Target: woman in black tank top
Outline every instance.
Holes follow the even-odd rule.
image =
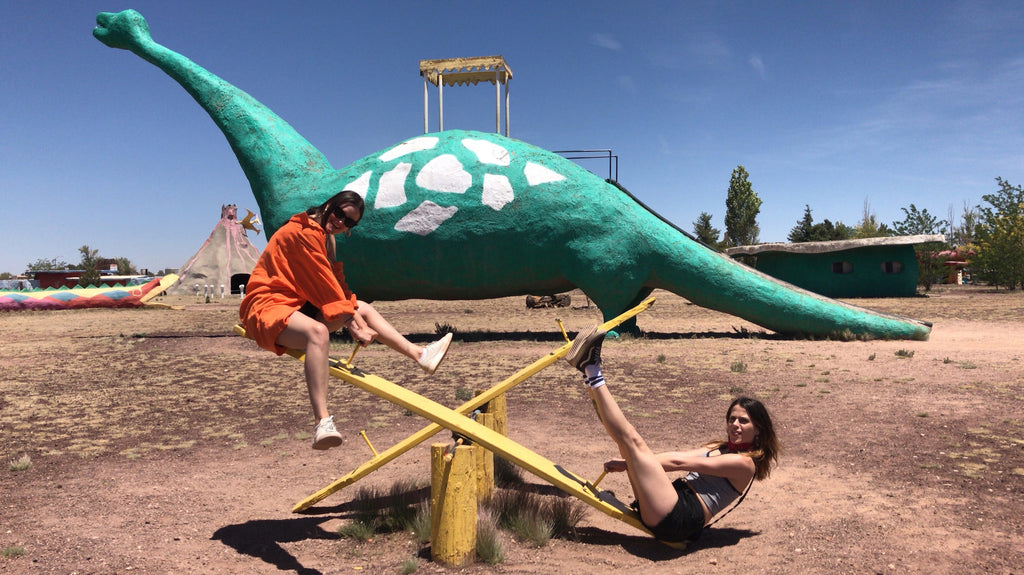
[[[779,447],[770,415],[762,403],[755,399],[741,397],[731,403],[726,413],[726,440],[713,442],[701,448],[685,451],[654,453],[623,413],[609,390],[602,373],[600,352],[606,332],[595,327],[577,335],[565,360],[584,374],[584,381],[608,435],[617,444],[621,458],[607,461],[604,469],[609,472],[627,472],[636,500],[634,506],[643,522],[660,541],[675,542],[693,539],[711,519],[711,513],[691,486],[680,478],[675,480],[668,474],[693,472],[727,479],[737,491],[744,491],[752,481],[766,479],[778,455]]]

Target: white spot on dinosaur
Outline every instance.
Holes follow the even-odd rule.
[[[501,146],[487,140],[466,138],[462,140],[463,146],[475,154],[481,163],[505,166],[510,166],[510,156],[508,150]]]
[[[485,174],[483,182],[482,203],[498,211],[514,199],[514,192],[511,184],[506,176],[490,174]]]
[[[451,193],[463,193],[472,185],[472,176],[464,170],[462,165],[454,155],[448,154],[443,154],[429,161],[420,171],[416,178],[416,185],[426,190]]]
[[[379,161],[387,162],[405,155],[415,152],[432,149],[438,142],[438,137],[418,137],[406,141],[399,144],[379,156]]]
[[[421,236],[425,236],[433,232],[442,224],[453,216],[458,210],[456,206],[444,207],[429,201],[425,201],[397,222],[394,229],[401,232],[410,232]]]
[[[355,192],[365,199],[368,192],[372,171],[368,171],[355,180],[346,185],[343,189],[350,190]]]
[[[545,183],[560,181],[565,179],[565,177],[552,170],[541,165],[532,162],[528,162],[524,170],[529,185],[533,186]]]
[[[411,163],[400,163],[391,170],[382,175],[378,184],[378,188],[374,206],[377,209],[395,207],[406,203],[405,182],[412,167]]]

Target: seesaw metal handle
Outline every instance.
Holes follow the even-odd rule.
[[[365,430],[360,431],[361,436],[364,440],[373,453],[375,458],[379,456],[379,455],[369,440]]]
[[[350,355],[348,359],[345,363],[346,367],[350,368],[352,367],[354,358],[356,354],[363,345],[357,341],[355,346]]]

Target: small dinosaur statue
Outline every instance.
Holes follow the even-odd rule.
[[[653,212],[621,188],[599,178],[562,157],[526,143],[494,134],[453,130],[414,137],[337,170],[292,127],[253,97],[152,39],[147,22],[136,10],[98,14],[94,36],[108,46],[129,50],[170,75],[201,105],[224,133],[250,183],[269,236],[292,215],[348,187],[366,198],[368,208],[356,234],[338,238],[338,253],[344,255],[349,286],[364,299],[477,299],[533,294],[549,294],[581,288],[600,308],[606,321],[636,304],[657,288],[667,289],[701,306],[729,313],[781,334],[818,336],[847,335],[903,339],[927,339],[932,324],[880,313],[825,298],[771,278],[706,247]]]

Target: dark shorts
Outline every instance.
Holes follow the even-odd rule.
[[[677,502],[671,512],[667,515],[656,525],[652,526],[644,523],[658,540],[672,543],[695,540],[701,532],[704,526],[704,509],[698,497],[681,477],[672,482],[678,496]],[[634,503],[634,509],[639,505]]]
[[[309,317],[313,319],[319,319],[321,312],[321,310],[311,303],[307,301],[298,311]]]

